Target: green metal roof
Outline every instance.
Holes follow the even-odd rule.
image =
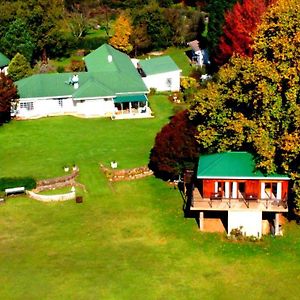
[[[144,60],[140,60],[139,63],[141,66],[146,75],[151,75],[168,72],[175,71],[180,71],[180,70],[176,64],[172,59],[170,56],[160,56],[162,57],[158,57],[150,59]]]
[[[0,66],[1,68],[6,66],[8,65],[10,61],[4,54],[0,52]]]
[[[228,179],[271,179],[290,180],[286,175],[276,174],[265,175],[260,171],[255,168],[255,163],[253,155],[247,152],[226,152],[222,153],[217,153],[213,154],[201,155],[198,163],[197,178],[207,179],[211,178]]]
[[[147,93],[148,90],[138,72],[127,55],[105,44],[86,57],[87,58],[92,55],[88,60],[92,67],[88,69],[88,72],[81,72],[77,73],[79,78],[79,88],[75,89],[69,82],[73,74],[71,73],[60,73],[38,74],[23,79],[16,82],[20,98],[40,98],[45,97],[47,98],[63,96],[71,96],[75,99],[90,98],[110,96],[114,97],[119,93]],[[107,61],[106,53],[111,53],[112,57],[112,62]],[[98,53],[100,59],[93,64],[93,59],[96,59]],[[97,65],[102,67],[97,72],[91,71],[96,69]]]
[[[118,95],[115,99],[114,97],[114,101],[115,103],[132,102],[147,102],[147,97],[143,94],[137,94],[133,95]]]

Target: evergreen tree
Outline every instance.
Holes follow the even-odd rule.
[[[31,36],[24,21],[20,19],[16,19],[9,27],[7,31],[1,40],[1,47],[9,57],[14,57],[18,53],[22,54],[28,61],[32,61],[31,60],[35,45],[34,44]]]
[[[11,61],[8,67],[8,74],[10,78],[14,81],[16,81],[28,76],[31,75],[32,71],[29,63],[23,55],[19,53],[17,53]]]

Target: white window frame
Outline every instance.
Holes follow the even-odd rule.
[[[32,102],[20,102],[20,109],[25,109],[29,111],[32,110],[34,110],[34,103]]]

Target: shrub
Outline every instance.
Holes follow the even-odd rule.
[[[187,168],[194,168],[199,155],[198,145],[194,136],[197,128],[194,125],[189,119],[189,115],[187,109],[175,115],[171,120],[169,124],[165,125],[155,138],[155,144],[151,151],[150,156],[149,168],[154,172],[155,176],[167,180],[175,180]]]
[[[76,72],[80,72],[85,70],[85,64],[83,60],[72,60],[71,63],[70,67],[71,71]]]
[[[4,178],[0,178],[0,191],[3,191],[8,188],[21,187],[25,187],[25,189],[32,189],[36,187],[36,182],[34,178],[30,177],[2,177]]]
[[[107,43],[107,37],[85,37],[81,39],[78,44],[78,48],[83,49],[89,50],[93,50],[96,49],[102,45],[102,44]]]
[[[156,89],[154,88],[150,88],[149,94],[148,95],[150,96],[155,95],[156,91]]]
[[[65,68],[62,66],[58,66],[57,68],[57,72],[60,73],[61,73],[65,72]]]

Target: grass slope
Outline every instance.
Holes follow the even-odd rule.
[[[44,204],[24,197],[10,198],[5,205],[0,205],[0,299],[179,299],[297,299],[300,292],[299,279],[300,265],[299,261],[300,241],[300,232],[293,222],[285,227],[285,236],[281,238],[268,238],[258,243],[230,243],[217,234],[199,233],[193,219],[184,219],[182,211],[182,200],[179,193],[165,183],[152,177],[132,182],[121,182],[109,184],[97,167],[100,161],[107,164],[113,159],[117,160],[121,167],[131,167],[146,164],[156,132],[166,123],[172,112],[172,106],[161,96],[155,96],[150,102],[158,117],[150,120],[113,121],[106,119],[78,119],[70,117],[49,118],[31,121],[13,122],[0,128],[1,154],[0,158],[1,176],[31,175],[41,178],[62,174],[62,164],[75,162],[80,168],[80,181],[86,185],[87,192],[83,194],[84,201],[81,205],[73,202]]]

